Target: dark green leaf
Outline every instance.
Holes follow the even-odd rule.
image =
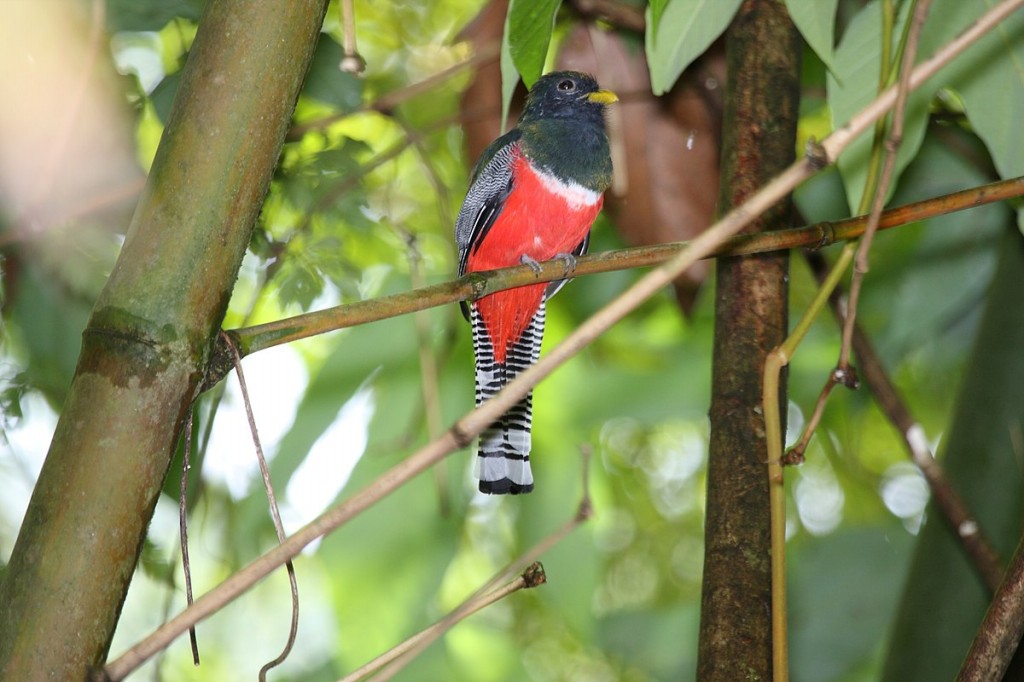
[[[834,70],[833,60],[835,23],[838,0],[786,0],[786,5],[791,18],[808,44],[814,51],[829,70]]]
[[[860,528],[840,531],[823,537],[805,538],[790,551],[788,583],[792,585],[789,618],[794,679],[843,680],[880,647],[893,619],[894,608],[906,569],[912,537],[896,522],[887,528]]]
[[[343,48],[328,34],[322,33],[320,37],[304,87],[303,94],[324,103],[336,107],[341,113],[356,110],[362,103],[362,80],[352,73],[340,71],[339,65],[344,55]]]
[[[549,47],[555,19],[561,0],[512,0],[509,7],[506,36],[512,60],[527,87],[531,87],[541,76]]]
[[[657,7],[654,3],[648,7],[645,42],[653,92],[660,95],[669,90],[689,64],[707,49],[710,44],[725,30],[741,4],[741,0],[669,0]],[[660,19],[655,21],[654,12],[657,8],[661,10]]]
[[[106,0],[107,23],[112,32],[121,31],[158,31],[172,20],[179,17],[192,21],[198,21],[206,0]]]
[[[154,580],[168,586],[173,586],[175,567],[168,562],[160,548],[147,538],[144,542],[140,558],[140,565],[145,574]]]
[[[168,75],[154,88],[150,96],[155,111],[159,119],[164,123],[168,121],[172,106],[180,84],[181,76],[181,72],[179,71]]]

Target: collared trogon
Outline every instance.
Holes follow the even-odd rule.
[[[604,192],[611,182],[612,166],[604,116],[605,107],[618,99],[612,92],[600,89],[594,79],[586,74],[566,71],[544,75],[530,89],[518,126],[491,143],[473,170],[470,187],[455,224],[455,235],[459,250],[459,275],[526,263],[536,268],[539,261],[565,258],[567,273],[588,247],[590,228],[602,205]],[[545,302],[566,283],[562,280],[516,288],[488,295],[462,308],[471,322],[476,362],[476,404],[487,400],[539,358],[545,318]],[[477,463],[480,492],[495,494],[529,493],[535,487],[530,467],[532,392],[481,433]]]

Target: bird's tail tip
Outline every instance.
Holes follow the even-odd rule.
[[[476,475],[479,480],[479,491],[486,494],[499,495],[509,494],[514,495],[530,493],[534,488],[534,481],[530,465],[528,454],[512,453],[503,450],[495,452],[481,449],[478,454],[477,459]]]
[[[478,489],[481,493],[493,495],[502,495],[506,494],[513,495],[526,494],[532,492],[534,488],[534,483],[522,484],[517,483],[506,477],[495,481],[480,480]]]

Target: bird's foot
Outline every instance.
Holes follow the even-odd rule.
[[[539,276],[542,270],[542,268],[539,262],[533,258],[526,254],[523,254],[520,259],[521,264],[529,266],[533,271],[535,275]]]
[[[555,255],[554,259],[562,261],[564,269],[563,272],[563,277],[567,277],[571,274],[575,272],[577,265],[577,258],[575,254],[571,253],[559,253]]]

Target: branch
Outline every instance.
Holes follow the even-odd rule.
[[[331,331],[385,319],[463,300],[475,300],[492,293],[522,285],[564,278],[564,262],[557,260],[542,264],[539,274],[526,265],[467,275],[459,279],[384,297],[337,306],[259,325],[229,331],[243,357],[264,349]],[[839,221],[822,223],[764,234],[733,236],[711,249],[705,257],[742,255],[803,247],[819,248],[859,237],[865,230],[867,215]],[[932,217],[975,207],[1024,195],[1024,177],[1018,177],[890,209],[881,214],[878,229],[885,230]],[[573,273],[575,277],[639,267],[660,265],[691,247],[692,242],[677,242],[654,246],[628,248],[580,257]],[[219,369],[212,372],[206,383],[207,388],[215,384],[230,368],[229,356],[222,344],[225,363],[213,362]]]
[[[536,587],[547,582],[542,564],[535,562],[521,575],[504,586],[482,595],[470,597],[446,617],[420,632],[343,678],[338,682],[355,682],[375,672],[388,664],[394,664],[424,648],[447,632],[454,625],[484,608],[521,589]],[[379,680],[391,679],[390,666],[374,679]]]
[[[1013,557],[1005,578],[996,593],[988,609],[956,679],[960,682],[983,682],[1002,679],[1024,633],[1024,539],[1022,539]]]
[[[270,180],[326,10],[325,0],[274,3],[240,1],[206,4],[172,110],[126,239],[87,324],[75,375],[0,587],[0,678],[7,680],[81,679],[106,657],[152,514],[205,366]]]
[[[855,325],[851,339],[861,373],[879,408],[898,432],[911,459],[920,470],[944,519],[960,542],[965,553],[991,593],[996,591],[1002,579],[1002,566],[998,555],[967,502],[952,485],[943,467],[934,457],[928,446],[922,426],[916,421],[891,380],[871,341],[859,325]],[[838,287],[829,300],[833,311],[841,326],[846,320]],[[826,276],[827,266],[819,255],[808,258],[812,270],[820,282]]]
[[[375,101],[361,106],[354,110],[335,114],[305,123],[293,126],[287,136],[287,141],[297,141],[308,132],[324,128],[345,118],[360,113],[375,111],[387,115],[400,104],[428,92],[450,78],[468,69],[472,69],[498,58],[500,46],[497,42],[483,46],[472,56],[422,80],[384,94]]]
[[[269,470],[260,439],[244,374],[236,347],[231,343],[230,338],[221,331],[221,338],[228,345],[232,358],[258,463],[261,473],[272,519],[279,543],[284,541],[285,533]],[[261,667],[258,678],[260,682],[265,682],[268,671],[286,660],[294,645],[297,633],[299,614],[299,599],[296,576],[293,562],[289,560],[285,563],[290,586],[292,603],[292,611],[289,634],[284,647],[279,655]]]
[[[191,606],[193,598],[187,529],[187,498],[188,474],[191,467],[190,460],[193,432],[193,410],[189,409],[184,428],[185,436],[183,447],[182,470],[180,482],[179,509],[179,526],[180,544],[187,605]],[[189,631],[190,643],[194,666],[201,665],[195,628],[190,626]],[[169,608],[165,613],[169,613]]]
[[[514,574],[541,565],[536,561],[592,516],[593,510],[589,493],[589,464],[592,453],[589,446],[583,446],[582,451],[582,496],[575,515],[496,574],[435,626],[437,630],[429,636],[422,638],[396,656],[383,655],[345,678],[342,682],[353,682],[385,664],[390,663],[374,680],[378,682],[389,679],[445,632],[472,613],[466,610],[502,581]]]
[[[771,547],[770,486],[766,476],[765,439],[772,439],[762,425],[762,384],[765,359],[787,336],[789,252],[778,252],[754,258],[724,258],[716,264],[710,417],[711,425],[707,464],[704,564],[697,669],[698,680],[786,679],[785,609],[770,603],[775,585],[776,547]],[[801,38],[781,0],[743,0],[725,35],[727,63],[725,117],[730,123],[722,138],[720,206],[733,207],[794,159],[799,100]],[[749,233],[767,233],[791,224],[791,196],[787,195],[745,230]],[[770,135],[762,128],[766,112],[771,112]],[[785,382],[772,393],[784,403]]]
[[[898,149],[902,141],[906,107],[910,92],[909,87],[911,68],[916,57],[921,32],[932,0],[915,0],[915,6],[899,70],[900,77],[897,89],[897,98],[893,112],[891,130],[885,142],[885,157],[880,177],[875,192],[867,226],[862,239],[858,247],[850,289],[848,311],[843,329],[842,342],[837,373],[850,374],[849,357],[860,294],[865,276],[869,268],[869,253],[890,185],[894,176]]]

